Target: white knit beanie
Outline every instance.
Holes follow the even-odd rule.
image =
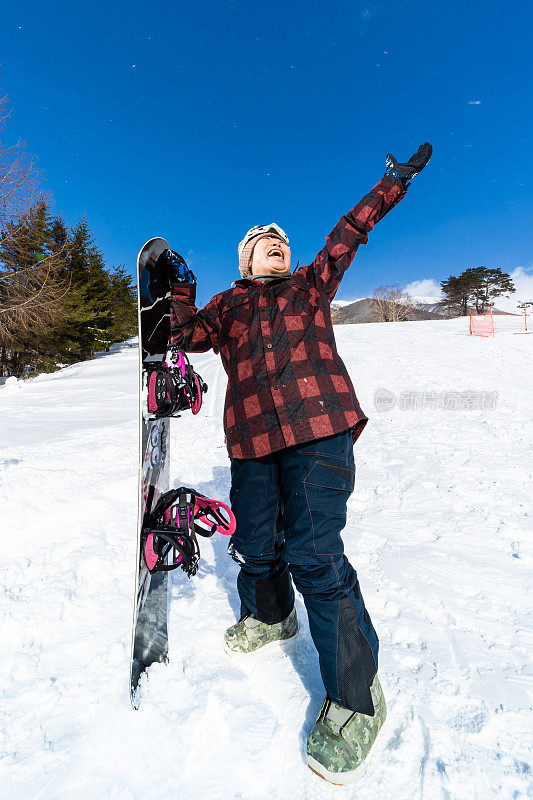
[[[255,246],[260,239],[273,236],[271,232],[269,233],[262,233],[250,239],[239,253],[239,269],[242,279],[251,276],[251,265]]]

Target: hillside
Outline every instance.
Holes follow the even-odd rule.
[[[376,301],[372,298],[363,298],[351,303],[339,305],[333,302],[331,306],[332,310],[332,320],[334,325],[370,323],[377,321],[374,317],[374,313],[376,306]],[[436,303],[434,304],[426,304],[414,306],[410,308],[408,316],[410,321],[420,320],[443,319],[444,315]]]
[[[333,301],[331,305],[332,313],[333,325],[370,323],[380,321],[375,318],[376,301],[372,298],[361,298],[352,302],[342,301]],[[413,305],[408,312],[408,321],[447,319],[446,311],[440,306],[438,299],[429,297],[413,297]],[[521,317],[519,314],[501,310],[493,307],[492,315]],[[475,313],[474,308],[471,313]]]
[[[449,800],[526,799],[530,784],[531,719],[528,692],[529,657],[526,636],[530,611],[531,529],[531,360],[533,341],[514,318],[505,317],[494,339],[468,337],[464,319],[336,327],[337,343],[370,421],[356,447],[357,477],[345,531],[346,550],[357,569],[365,599],[381,640],[380,673],[389,708],[383,754],[359,785],[342,791],[321,782],[304,765],[305,741],[324,697],[301,596],[296,599],[302,634],[289,657],[274,653],[249,664],[231,661],[222,650],[222,633],[237,615],[236,565],[227,555],[225,538],[202,541],[202,564],[195,580],[173,573],[170,615],[170,664],[152,667],[140,711],[132,712],[127,691],[134,581],[137,474],[137,349],[130,341],[102,357],[24,382],[10,378],[0,390],[2,429],[0,460],[2,690],[0,781],[9,800],[232,800],[310,800],[344,798]],[[227,501],[230,477],[221,421],[226,380],[218,356],[203,353],[191,359],[210,387],[198,419],[185,416],[172,422],[172,484],[185,483]]]

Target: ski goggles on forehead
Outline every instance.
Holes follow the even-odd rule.
[[[260,225],[252,227],[245,235],[239,247],[239,254],[250,240],[258,236],[272,233],[280,237],[288,246],[289,242],[289,239],[287,235],[280,226],[275,223],[271,223],[267,225]]]

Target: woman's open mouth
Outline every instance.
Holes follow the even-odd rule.
[[[275,246],[270,249],[267,253],[267,258],[280,259],[284,264],[284,256],[282,250],[278,247]]]

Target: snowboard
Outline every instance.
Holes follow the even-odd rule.
[[[172,342],[171,331],[172,287],[177,283],[195,283],[196,279],[181,256],[170,249],[165,239],[154,238],[147,241],[137,256],[140,378],[139,387],[140,453],[135,594],[130,679],[130,694],[133,707],[138,708],[141,699],[140,678],[153,663],[168,661],[168,572],[176,570],[190,578],[197,573],[200,556],[199,537],[210,538],[216,531],[231,537],[237,523],[230,509],[224,502],[208,498],[194,489],[185,486],[169,489],[169,432],[170,418],[185,417],[180,424],[187,424],[186,415],[199,413],[207,386],[192,366],[185,352]],[[182,457],[179,472],[187,465]]]
[[[152,419],[148,411],[148,376],[151,368],[164,364],[169,345],[170,331],[170,287],[168,273],[158,265],[158,259],[169,246],[165,239],[157,237],[149,240],[140,250],[137,261],[139,354],[139,426],[140,457],[136,562],[137,566],[130,676],[130,693],[133,707],[137,708],[140,702],[139,679],[152,663],[168,661],[168,634],[167,625],[168,603],[168,572],[162,571],[152,574],[148,569],[142,548],[142,532],[146,519],[162,494],[169,489],[169,418]]]

